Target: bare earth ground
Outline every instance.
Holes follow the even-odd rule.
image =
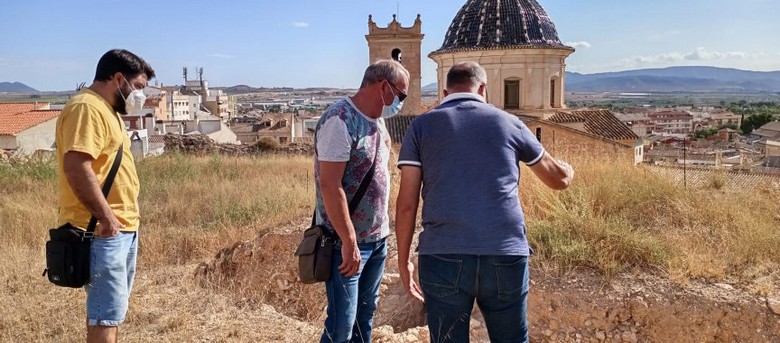
[[[313,342],[319,339],[325,303],[322,285],[304,285],[296,282],[297,261],[291,256],[307,219],[302,219],[223,250],[213,259],[199,265],[175,265],[152,269],[142,265],[134,288],[128,320],[122,330],[122,341],[129,342]],[[535,267],[529,309],[533,341],[542,342],[780,342],[780,315],[773,314],[765,300],[740,288],[747,285],[692,283],[685,284],[646,274],[620,275],[607,282],[603,276],[586,271],[573,272],[563,277],[547,274]],[[77,342],[83,339],[83,291],[53,287],[40,275],[43,251],[21,247],[4,247],[0,255],[10,267],[0,271],[0,334],[0,342]],[[426,342],[427,338],[422,306],[409,300],[398,282],[394,252],[392,247],[376,320],[374,342]],[[472,319],[472,342],[487,342],[487,334],[476,310]],[[778,280],[776,271],[768,272],[774,283]]]

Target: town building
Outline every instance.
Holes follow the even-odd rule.
[[[664,110],[648,114],[649,122],[653,124],[652,133],[658,135],[673,135],[683,137],[692,133],[693,125],[693,116],[687,112],[679,110]]]
[[[56,122],[61,110],[49,110],[49,103],[12,103],[8,104],[0,104],[0,149],[10,151],[15,154],[22,155],[30,155],[39,150],[51,151],[54,147]]]

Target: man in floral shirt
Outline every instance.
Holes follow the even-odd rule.
[[[370,342],[373,317],[375,310],[387,252],[386,238],[389,234],[388,208],[390,180],[388,169],[390,142],[384,120],[398,113],[408,90],[409,73],[399,62],[388,60],[381,60],[369,66],[366,70],[360,89],[353,97],[346,98],[330,106],[323,114],[316,128],[315,141],[315,173],[317,197],[316,216],[317,223],[335,231],[339,238],[333,256],[331,277],[326,283],[328,306],[322,342]],[[371,180],[366,192],[353,213],[349,213],[349,204],[364,178]],[[374,162],[373,175],[368,175]]]

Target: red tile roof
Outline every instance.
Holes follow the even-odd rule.
[[[556,112],[556,114],[546,120],[557,124],[576,123],[584,123],[585,132],[613,140],[636,140],[640,138],[627,126],[618,119],[611,111],[605,110],[580,110],[578,111]]]
[[[0,103],[0,116],[16,114],[22,113],[39,109],[40,109],[49,105],[46,103]]]
[[[25,130],[52,119],[54,119],[60,114],[61,110],[32,110],[20,113],[6,112],[0,112],[0,135],[14,135]]]
[[[404,136],[408,128],[412,121],[419,116],[413,115],[398,115],[394,117],[386,120],[385,119],[386,126],[392,142],[395,144],[402,144]]]

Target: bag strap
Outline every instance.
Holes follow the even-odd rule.
[[[111,168],[103,185],[102,190],[103,196],[107,199],[111,188],[114,181],[119,168],[121,164],[123,152],[123,143],[119,148]],[[87,232],[94,232],[97,224],[97,218],[93,215],[90,220],[87,228]]]
[[[352,216],[365,195],[369,186],[373,179],[375,173],[376,161],[378,158],[379,153],[379,149],[380,139],[379,141],[380,132],[378,129],[375,141],[375,147],[376,145],[375,155],[373,159],[371,167],[363,178],[359,187],[353,197],[349,203],[349,213],[350,217]],[[312,217],[312,221],[311,226],[316,225],[316,206]]]

